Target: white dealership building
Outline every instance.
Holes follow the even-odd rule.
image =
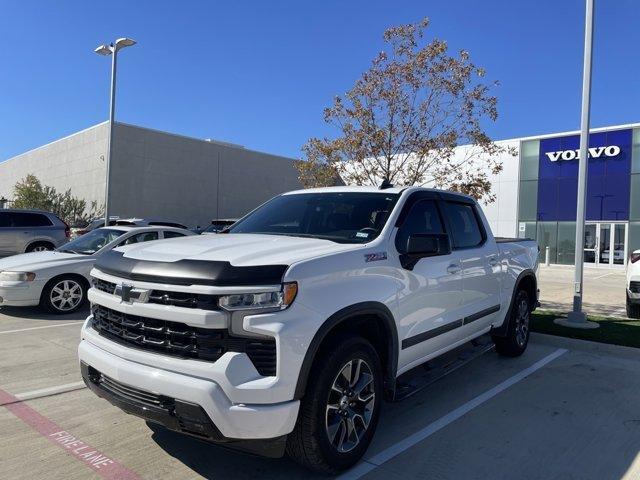
[[[518,154],[514,157],[504,152],[500,159],[504,169],[497,175],[492,176],[492,189],[497,201],[483,206],[495,235],[536,238],[540,246],[542,259],[549,246],[551,263],[574,264],[575,242],[579,132],[575,131],[500,141],[502,146],[515,148]],[[640,123],[593,129],[590,136],[586,213],[587,222],[583,244],[577,247],[584,249],[586,263],[602,267],[624,267],[631,250],[640,249]]]

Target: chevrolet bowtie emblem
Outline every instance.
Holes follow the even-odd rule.
[[[123,303],[130,303],[134,302],[147,303],[149,300],[150,291],[148,290],[135,288],[131,285],[125,284],[120,285],[116,285],[113,295],[120,296]]]

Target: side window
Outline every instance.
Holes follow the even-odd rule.
[[[409,236],[413,234],[422,233],[426,233],[441,234],[445,232],[437,204],[434,200],[424,199],[416,202],[412,207],[404,222],[400,227],[397,233],[395,243],[397,250],[401,253],[405,252]]]
[[[52,223],[45,215],[36,213],[30,213],[14,212],[9,215],[12,217],[12,223],[14,227],[36,227],[51,226]]]
[[[479,223],[479,220],[473,205],[454,202],[446,202],[447,214],[451,228],[451,234],[453,238],[453,248],[466,248],[480,245],[484,241],[483,231]]]
[[[121,245],[127,245],[155,240],[158,240],[159,236],[157,230],[152,232],[147,232],[134,235],[126,239]]]
[[[0,212],[0,228],[4,228],[11,227],[11,222],[9,214],[5,212]]]
[[[182,233],[173,231],[164,231],[164,239],[173,238],[186,236]]]

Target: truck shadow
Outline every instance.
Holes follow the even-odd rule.
[[[64,315],[54,315],[46,312],[38,307],[15,307],[5,306],[0,308],[0,314],[8,317],[40,321],[81,320],[86,319],[89,313],[89,307],[87,306],[73,313]]]
[[[304,469],[285,457],[278,459],[264,458],[238,452],[205,442],[167,429],[161,426],[151,423],[147,423],[147,427],[152,431],[152,438],[157,445],[174,458],[198,474],[208,479],[260,477],[274,479],[325,479],[328,477],[315,474]]]

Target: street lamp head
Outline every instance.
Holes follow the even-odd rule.
[[[100,55],[107,56],[112,54],[112,50],[110,46],[102,44],[94,50],[95,52],[96,53]]]
[[[136,43],[136,41],[132,39],[128,38],[119,38],[115,43],[115,47],[117,50],[137,44]]]

